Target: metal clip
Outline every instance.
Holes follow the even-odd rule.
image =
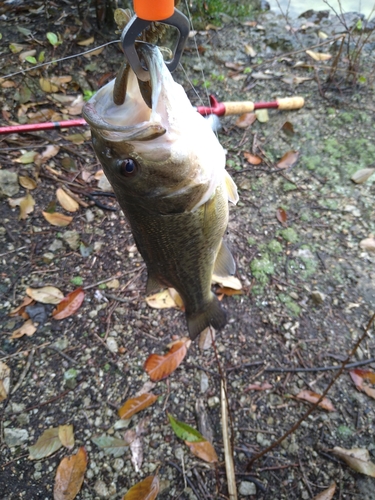
[[[140,33],[148,27],[152,22],[140,18],[134,15],[123,31],[121,38],[122,47],[125,55],[131,67],[140,81],[148,81],[150,78],[149,72],[143,68],[134,45],[136,40]],[[173,15],[166,19],[157,22],[176,27],[179,32],[179,36],[172,60],[166,63],[168,68],[172,73],[178,65],[187,40],[190,29],[189,21],[186,16],[176,9],[175,10]]]

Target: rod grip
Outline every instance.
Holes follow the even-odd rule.
[[[285,98],[281,98],[276,100],[278,104],[278,109],[281,110],[290,110],[299,109],[303,107],[304,105],[304,98],[302,97],[294,96],[296,97]]]
[[[225,111],[224,115],[234,115],[246,113],[254,111],[254,103],[250,101],[245,101],[243,102],[227,102],[221,103],[225,106]]]

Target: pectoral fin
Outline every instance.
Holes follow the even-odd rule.
[[[233,180],[230,176],[226,170],[225,172],[225,185],[228,197],[228,200],[234,204],[238,202],[239,198],[237,190],[237,187]]]
[[[213,274],[220,277],[225,277],[234,275],[236,269],[236,265],[233,257],[230,251],[224,241],[222,241],[215,263],[214,268]]]
[[[146,295],[149,295],[158,291],[166,287],[162,284],[160,282],[154,274],[149,272],[147,280],[146,289]]]

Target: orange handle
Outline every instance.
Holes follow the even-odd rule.
[[[172,16],[174,12],[174,0],[134,0],[134,10],[136,15],[140,18],[149,21],[161,21],[166,19]]]

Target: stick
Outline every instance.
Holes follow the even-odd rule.
[[[224,380],[221,380],[221,398],[222,420],[222,431],[224,448],[226,472],[227,478],[229,497],[230,500],[238,500],[236,485],[234,467],[233,457],[232,450],[229,433],[228,423],[228,411],[226,393],[224,385]]]

